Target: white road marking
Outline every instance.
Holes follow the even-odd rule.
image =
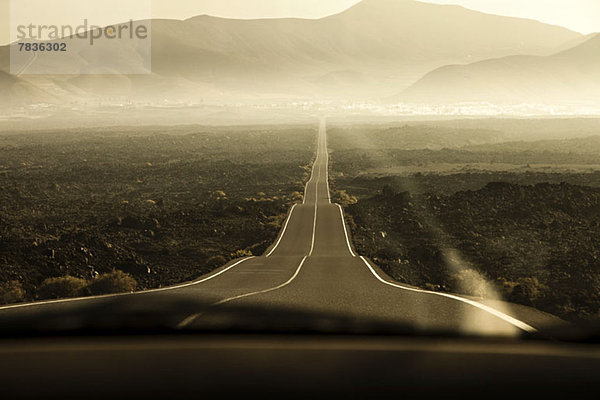
[[[305,204],[307,195],[308,193],[308,188],[309,184],[313,181],[315,166],[316,165],[319,158],[319,150],[318,152],[319,145],[319,141],[320,137],[319,136],[317,143],[317,150],[315,159],[313,162],[313,167],[311,170],[311,175],[305,186],[305,190],[302,204]]]
[[[289,213],[285,223],[282,231],[275,245],[274,246],[265,257],[270,257],[273,252],[274,252],[280,243],[285,234],[288,224],[291,218],[293,212],[297,204],[294,204],[291,209]]]
[[[290,284],[299,274],[308,256],[304,256],[302,260],[296,270],[293,276],[287,281],[275,287],[258,291],[253,292],[231,297],[217,302],[212,305],[214,306],[224,304],[231,301],[260,294],[263,294],[280,289]]]
[[[212,304],[211,303],[211,307],[220,305],[236,300],[252,296],[268,293],[282,288],[290,284],[299,274],[308,256],[304,256],[293,276],[287,281],[275,287],[270,288],[258,291],[247,293],[240,295],[235,296],[221,300]],[[177,328],[183,328],[187,326],[204,313],[200,312],[189,316],[182,321],[177,325]]]
[[[228,267],[205,278],[195,281],[183,284],[163,288],[153,289],[145,291],[134,292],[113,294],[95,296],[72,298],[26,303],[0,307],[0,311],[4,310],[45,305],[52,304],[56,304],[89,300],[102,299],[126,296],[130,296],[146,294],[179,289],[192,286],[197,285],[212,279],[226,272],[240,264],[256,257],[253,256],[242,259]]]
[[[329,155],[327,152],[326,157],[326,163],[325,167],[326,175],[326,183],[327,191],[328,203],[331,204],[330,190],[329,181]],[[326,143],[325,141],[325,145],[326,147]]]
[[[311,256],[313,252],[315,243],[316,231],[317,218],[318,194],[318,185],[315,185],[315,197],[316,197],[314,210],[313,227],[311,242],[311,247],[308,256]],[[319,179],[321,175],[321,170],[319,169]]]
[[[317,218],[317,202],[315,202],[314,212],[313,227],[311,243],[311,247],[308,256],[311,256],[313,252],[315,243],[316,232]]]
[[[345,237],[349,252],[351,253],[352,257],[356,257],[356,255],[353,251],[350,243],[348,234],[346,226],[342,208],[340,204],[336,204],[338,207],[340,212],[341,220],[344,231]]]
[[[348,233],[341,205],[337,204],[335,205],[339,208],[341,220],[345,236],[346,243],[349,251],[352,256],[352,257],[356,257],[356,255],[353,250],[350,242]],[[328,166],[329,158],[327,153],[326,164],[326,176],[328,200],[331,205],[331,203],[329,183],[329,177],[328,173],[329,171]]]
[[[435,295],[448,298],[459,301],[480,309],[489,313],[520,329],[529,333],[534,333],[538,330],[519,320],[493,308],[472,300],[451,294],[430,291],[408,287],[389,282],[380,277],[367,260],[361,255],[361,259],[377,279],[384,284],[408,291]]]
[[[313,167],[311,171],[311,176],[309,180],[306,184],[304,193],[303,200],[302,204],[305,204],[308,193],[308,188],[313,179],[314,169],[314,164],[316,163],[317,159],[315,159],[315,161],[313,163]]]

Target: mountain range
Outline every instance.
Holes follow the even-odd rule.
[[[413,103],[442,104],[469,102],[485,102],[500,104],[520,102],[528,103],[569,104],[599,103],[600,97],[600,34],[593,34],[582,43],[570,49],[548,56],[514,56],[499,58],[463,65],[454,65],[442,67],[432,71],[396,97],[397,101]]]
[[[152,102],[165,100],[192,101],[215,99],[242,101],[246,99],[366,99],[397,98],[426,99],[434,95],[435,88],[447,79],[453,84],[457,81],[452,71],[461,74],[460,68],[477,68],[482,65],[490,65],[490,71],[500,66],[501,60],[509,60],[511,65],[536,63],[555,59],[586,44],[583,35],[564,28],[531,20],[491,15],[455,6],[430,4],[412,0],[364,0],[344,12],[317,20],[292,19],[233,20],[202,15],[186,20],[152,20],[152,73],[148,75],[107,75],[101,68],[93,75],[27,75],[27,70],[18,77],[0,73],[1,103],[29,104],[37,98],[41,102],[62,102],[119,98]],[[102,48],[96,48],[93,60],[88,52],[71,52],[68,59],[69,64],[89,66],[102,59]],[[0,71],[8,72],[10,47],[4,45],[0,50]],[[123,65],[140,56],[128,47],[117,52]]]

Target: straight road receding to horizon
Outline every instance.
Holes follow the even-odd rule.
[[[353,249],[341,206],[331,203],[328,174],[329,159],[325,119],[320,120],[317,152],[310,179],[306,185],[303,203],[292,206],[277,241],[261,256],[236,260],[204,277],[189,283],[141,292],[0,306],[0,320],[18,318],[23,320],[65,313],[84,313],[91,307],[98,311],[104,304],[114,307],[114,299],[126,298],[129,309],[137,302],[147,308],[163,306],[175,298],[187,301],[186,312],[173,324],[179,328],[202,328],[205,318],[213,318],[232,307],[242,307],[259,310],[292,310],[315,315],[333,315],[355,320],[372,320],[412,327],[417,330],[482,335],[516,336],[524,332],[533,333],[545,326],[557,323],[556,318],[531,308],[495,300],[476,299],[447,293],[432,292],[394,282],[376,266]]]

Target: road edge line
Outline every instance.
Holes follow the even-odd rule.
[[[269,252],[269,253],[265,255],[266,258],[270,257],[272,254],[276,249],[280,243],[284,236],[287,229],[288,224],[291,218],[292,214],[294,210],[298,204],[296,202],[291,208],[283,228],[278,238],[278,239],[273,247]]]
[[[267,293],[280,289],[290,284],[299,274],[304,264],[309,256],[304,256],[296,270],[293,276],[285,282],[275,287],[270,288],[248,293],[246,293],[228,298],[221,300],[210,305],[209,308],[221,305],[226,303],[244,298]],[[184,328],[190,324],[205,312],[200,312],[191,315],[187,317],[178,324],[177,323],[177,328],[180,329]]]
[[[93,296],[72,298],[51,300],[10,305],[0,307],[0,311],[12,309],[22,308],[64,303],[89,300],[88,301],[94,300],[128,296],[132,296],[179,289],[192,286],[203,283],[216,277],[226,272],[240,264],[251,259],[257,258],[254,255],[240,260],[229,266],[224,268],[217,272],[213,272],[207,277],[190,282],[162,288],[151,289],[143,291],[121,293]]]
[[[336,205],[339,209],[343,227],[345,235],[347,245],[352,257],[356,257],[356,255],[352,248],[352,246],[350,242],[348,233],[345,221],[343,210],[341,206],[341,205],[336,203]]]
[[[524,322],[493,308],[472,300],[458,296],[446,293],[436,292],[420,289],[408,287],[397,284],[384,280],[374,269],[364,256],[360,256],[360,258],[379,281],[387,285],[404,290],[421,293],[435,295],[448,298],[465,303],[489,313],[518,328],[528,333],[538,333],[537,329]]]

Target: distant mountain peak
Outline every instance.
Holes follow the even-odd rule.
[[[355,100],[389,97],[409,86],[429,71],[448,64],[467,64],[478,61],[521,54],[545,56],[573,47],[572,43],[585,41],[583,36],[567,29],[529,20],[492,15],[466,9],[460,6],[432,4],[415,0],[364,0],[342,13],[316,20],[298,19],[272,19],[242,20],[200,15],[184,21],[165,19],[154,20],[152,24],[152,75],[125,79],[110,77],[117,83],[113,86],[99,79],[73,79],[65,77],[49,77],[41,86],[50,93],[65,90],[102,97],[106,87],[122,87],[126,98],[168,98],[202,100],[223,95],[233,99],[261,96],[279,98],[312,98],[317,97]],[[87,66],[89,62],[85,53],[74,52],[69,55],[75,65]],[[8,69],[9,47],[0,47],[0,70]],[[120,52],[124,64],[137,55],[128,48]]]
[[[586,58],[591,59],[595,59],[600,57],[600,33],[598,33],[589,35],[582,41],[575,46],[569,49],[559,52],[556,56],[568,57],[577,58],[584,62]]]
[[[394,101],[437,104],[451,104],[469,102],[482,102],[510,104],[532,103],[565,104],[587,103],[600,105],[600,34],[593,34],[576,41],[570,48],[548,56],[517,55],[490,59],[462,65],[447,65],[436,69],[428,73],[394,99]]]

